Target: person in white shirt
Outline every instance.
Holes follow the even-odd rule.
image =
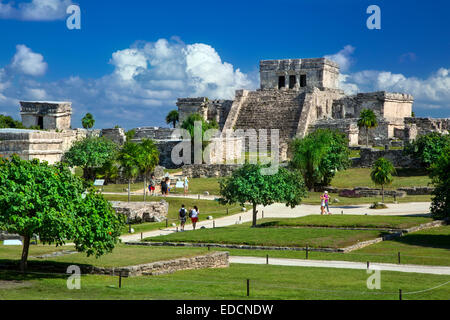
[[[198,217],[199,211],[197,206],[193,206],[195,207],[190,211],[190,216],[193,226],[193,230],[197,229],[196,228],[196,224],[198,221]]]

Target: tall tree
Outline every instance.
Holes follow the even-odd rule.
[[[173,110],[169,112],[166,117],[166,123],[168,124],[172,124],[174,129],[179,121],[179,115],[178,110]]]
[[[137,145],[140,150],[138,154],[138,164],[139,168],[143,175],[144,179],[144,203],[146,200],[146,196],[147,180],[149,175],[155,168],[159,162],[159,153],[158,149],[153,141],[149,139],[142,139],[141,143]]]
[[[222,204],[228,204],[239,203],[243,205],[247,202],[252,203],[253,211],[252,226],[255,227],[257,218],[257,205],[262,205],[266,206],[278,202],[284,203],[288,206],[294,207],[299,204],[306,193],[302,177],[298,171],[290,171],[284,168],[280,168],[276,174],[270,175],[264,175],[260,173],[263,166],[256,164],[247,164],[233,172],[232,176],[225,178],[220,181],[220,191],[221,197],[218,201]]]
[[[302,139],[294,139],[291,143],[292,156],[291,165],[302,173],[306,185],[309,190],[313,190],[315,186],[325,186],[329,184],[338,170],[342,170],[348,168],[349,164],[349,156],[348,141],[343,133],[326,129],[319,129],[309,134]]]
[[[123,146],[119,153],[117,158],[121,168],[122,172],[128,180],[128,202],[130,202],[131,180],[138,176],[140,171],[139,162],[140,153],[141,151],[137,143],[130,142],[126,142]]]
[[[362,109],[360,113],[360,118],[359,118],[357,123],[359,128],[365,128],[366,132],[366,147],[370,146],[369,145],[369,128],[373,128],[378,126],[378,122],[375,114],[373,110],[369,109]]]
[[[376,185],[380,185],[382,190],[382,200],[384,203],[384,186],[392,183],[393,179],[393,175],[396,171],[392,163],[388,160],[384,158],[379,158],[374,164],[370,175],[372,180]]]
[[[87,180],[92,180],[96,178],[96,171],[110,161],[114,160],[117,155],[118,145],[112,141],[103,137],[88,137],[74,143],[71,147],[63,156],[63,161],[69,164],[69,166],[73,167],[77,166],[83,168],[83,178]]]
[[[23,237],[23,247],[20,265],[21,270],[26,270],[30,240],[34,234],[38,235],[41,241],[46,244],[63,245],[67,240],[75,243],[76,250],[92,255],[99,256],[111,251],[119,240],[120,232],[123,225],[123,217],[116,214],[109,203],[101,194],[97,194],[93,188],[89,188],[86,193],[83,181],[72,174],[64,164],[50,165],[39,160],[25,161],[14,155],[10,160],[0,158],[0,228],[11,233],[17,233]]]
[[[87,113],[82,119],[82,124],[83,128],[87,129],[91,129],[94,125],[95,124],[95,120],[92,114],[91,113]]]
[[[432,166],[430,176],[432,179],[433,184],[435,188],[433,192],[433,195],[431,207],[431,212],[432,216],[436,219],[441,219],[450,218],[450,146],[447,146],[436,161]]]

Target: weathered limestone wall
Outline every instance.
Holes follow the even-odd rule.
[[[117,213],[123,214],[127,217],[129,222],[133,223],[152,222],[159,222],[167,218],[169,206],[168,202],[162,200],[158,202],[131,202],[115,201],[111,201],[113,208]]]
[[[301,75],[306,76],[306,87],[331,88],[337,88],[339,72],[339,66],[333,61],[323,58],[315,58],[311,59],[294,59],[272,60],[266,60],[260,61],[260,81],[262,90],[271,89],[279,89],[279,76],[285,76],[285,84],[284,89],[289,89],[289,88],[297,90],[301,88]],[[290,84],[290,76],[295,76],[295,84]]]
[[[210,100],[204,96],[199,98],[181,98],[177,99],[177,103],[179,115],[179,126],[186,120],[189,115],[194,113],[198,113],[202,115],[204,119],[209,121],[214,120],[219,124],[220,129],[222,129],[224,125],[232,105],[233,101],[229,100]]]
[[[109,139],[119,145],[123,145],[126,141],[126,138],[125,133],[123,128],[111,128],[109,129],[102,129],[101,132],[101,136]]]
[[[376,160],[377,160],[381,157],[385,158],[391,161],[395,167],[402,167],[419,168],[421,164],[409,156],[403,154],[403,150],[381,150],[369,148],[362,147],[360,150],[360,158],[354,158],[353,161],[352,167],[372,167]]]
[[[20,111],[23,125],[27,127],[39,125],[39,118],[41,117],[43,122],[42,125],[42,129],[48,130],[56,129],[61,130],[70,129],[71,125],[71,115],[72,113],[71,102],[39,102],[41,101],[28,102],[20,101],[21,109]]]
[[[444,134],[448,134],[450,129],[450,118],[422,118],[408,117],[405,118],[404,141],[410,141],[415,140],[418,136],[427,134],[433,132],[438,132]]]
[[[62,147],[63,141],[59,133],[53,132],[32,130],[10,129],[0,129],[0,154],[5,157],[9,157],[13,154],[17,154],[21,158],[25,160],[30,160],[36,158],[42,161],[46,161],[52,164],[60,160],[63,153]]]
[[[227,165],[225,164],[194,164],[190,165],[184,165],[182,168],[183,175],[192,178],[218,177],[230,176],[234,170],[235,170],[242,166],[238,164]]]
[[[340,132],[344,133],[349,141],[349,146],[354,146],[359,145],[358,136],[359,138],[359,129],[356,122],[356,119],[327,119],[323,120],[319,120],[309,127],[309,132],[312,132],[318,129],[329,129],[336,130]]]

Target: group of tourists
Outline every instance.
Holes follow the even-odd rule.
[[[198,221],[199,210],[197,206],[195,206],[191,209],[187,210],[184,204],[182,204],[181,208],[179,211],[179,215],[181,231],[184,231],[185,224],[188,217],[191,219],[194,231],[196,229],[196,225]]]
[[[162,196],[167,197],[171,189],[171,184],[169,176],[165,176],[161,181],[160,183],[161,193]],[[155,196],[155,192],[157,183],[156,179],[154,175],[152,175],[150,181],[149,179],[149,184],[148,189],[150,193],[151,196]],[[185,176],[183,185],[184,187],[184,194],[185,196],[188,192],[188,187],[189,181],[187,177],[186,178]]]

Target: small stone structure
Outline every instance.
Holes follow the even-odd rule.
[[[192,165],[184,165],[182,168],[182,172],[183,176],[194,178],[215,177],[220,177],[231,176],[232,172],[242,166],[238,164],[231,165],[223,164],[212,164],[208,165],[204,164],[194,164]]]
[[[113,208],[117,213],[124,214],[128,218],[128,222],[132,223],[153,222],[161,221],[167,218],[169,206],[168,202],[162,200],[158,202],[131,202],[115,201],[111,201]]]
[[[22,118],[22,122],[25,127],[37,126],[41,129],[48,130],[61,130],[70,129],[71,125],[71,115],[72,113],[71,102],[61,102],[41,101],[29,102],[20,101],[21,109],[20,113]]]

